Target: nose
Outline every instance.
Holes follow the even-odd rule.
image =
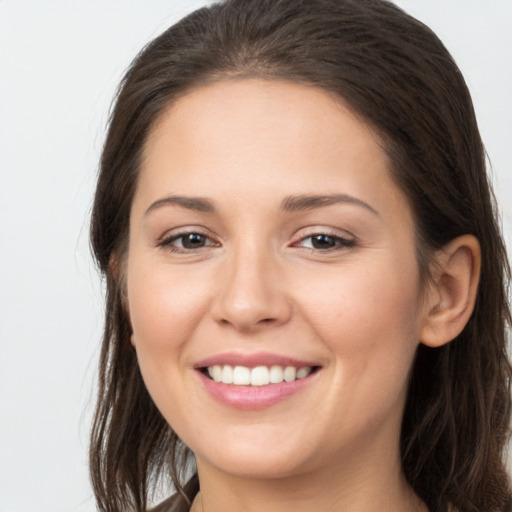
[[[272,326],[277,326],[287,323],[291,316],[292,308],[288,295],[284,275],[284,269],[268,251],[259,251],[254,248],[246,250],[239,250],[227,257],[224,263],[226,272],[219,276],[219,292],[213,304],[212,311],[215,320],[221,324],[231,326],[237,330],[246,332],[257,331]]]

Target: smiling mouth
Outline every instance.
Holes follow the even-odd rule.
[[[202,373],[210,379],[218,383],[229,384],[236,386],[251,386],[260,387],[275,384],[287,383],[302,379],[317,371],[321,367],[317,366],[309,366],[303,367],[272,365],[273,366],[257,366],[252,368],[244,366],[218,365],[215,365],[201,368]]]

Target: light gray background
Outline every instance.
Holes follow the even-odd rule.
[[[174,21],[205,2],[185,0],[73,0],[0,0],[0,512],[85,512],[95,510],[87,475],[87,439],[92,408],[95,368],[102,322],[102,290],[88,251],[88,222],[98,158],[111,98],[123,71],[141,47]],[[433,28],[454,55],[472,91],[481,130],[492,163],[496,191],[502,207],[507,241],[511,243],[512,209],[509,198],[512,191],[512,0],[401,0],[397,3]]]

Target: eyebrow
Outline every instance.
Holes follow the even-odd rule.
[[[158,200],[151,204],[146,210],[144,215],[148,214],[154,210],[166,205],[176,205],[180,207],[205,213],[215,213],[216,209],[211,201],[205,198],[182,196],[170,196]]]
[[[281,204],[281,211],[288,212],[301,211],[325,207],[335,204],[350,204],[362,207],[380,217],[380,214],[372,206],[358,198],[345,194],[331,194],[329,195],[301,195],[289,196],[284,199]],[[210,214],[216,213],[216,209],[212,201],[206,198],[185,196],[170,196],[160,199],[152,203],[145,212],[144,216],[163,206],[170,205],[175,205],[184,208]]]
[[[350,204],[362,207],[376,215],[380,216],[379,212],[367,203],[355,197],[345,194],[331,194],[329,195],[305,195],[289,196],[282,201],[281,208],[282,210],[287,212],[300,211],[319,208],[341,203],[344,204]]]

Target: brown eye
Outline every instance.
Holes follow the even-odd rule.
[[[335,237],[327,235],[322,234],[318,235],[311,236],[311,244],[313,248],[318,249],[328,249],[333,247],[336,245],[336,241]]]
[[[181,238],[181,246],[186,249],[195,249],[203,247],[207,244],[207,237],[201,234],[197,233],[187,233],[189,234],[181,235],[178,238],[179,241]]]
[[[173,235],[161,241],[158,245],[173,252],[184,252],[196,250],[217,245],[210,237],[198,232],[186,232]]]
[[[313,250],[323,251],[336,250],[340,250],[352,247],[356,244],[354,241],[336,235],[332,235],[325,233],[318,233],[307,236],[301,239],[297,246],[304,247]]]

